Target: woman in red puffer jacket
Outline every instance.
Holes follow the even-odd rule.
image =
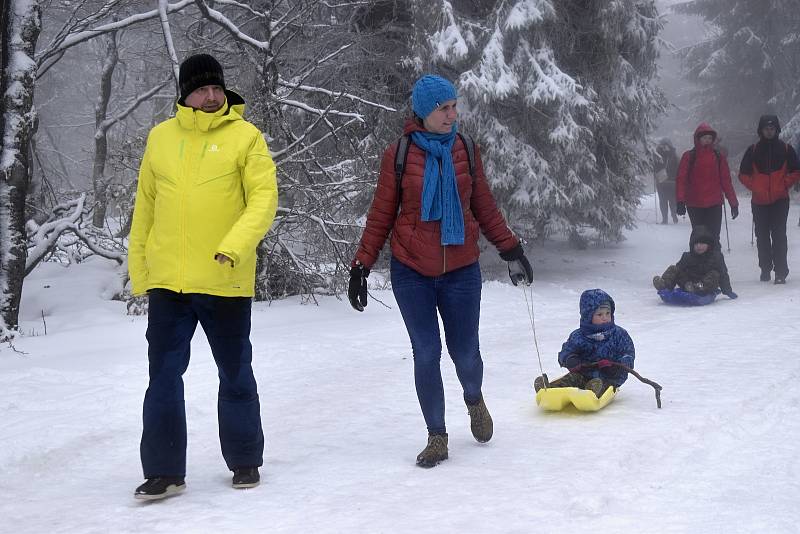
[[[475,146],[473,177],[470,171],[470,159],[465,141],[457,133],[457,92],[450,82],[438,76],[426,75],[416,81],[412,93],[413,116],[405,125],[403,134],[409,138],[408,152],[399,186],[395,166],[399,142],[391,144],[384,153],[377,185],[363,235],[351,268],[348,296],[352,307],[361,312],[367,304],[366,278],[391,231],[391,274],[392,288],[412,343],[416,391],[428,430],[428,444],[417,458],[417,465],[431,468],[449,456],[444,414],[444,394],[440,366],[442,348],[437,311],[442,320],[448,351],[454,362],[470,417],[472,434],[481,443],[492,437],[493,424],[482,395],[483,364],[480,353],[478,335],[481,285],[478,240],[480,231],[492,242],[509,265],[509,273],[514,284],[532,282],[532,270],[519,240],[510,230],[496,205],[483,170],[479,152]]]
[[[724,194],[730,204],[732,219],[738,218],[738,200],[732,185],[729,167],[726,158],[713,147],[718,133],[707,123],[700,123],[694,134],[694,148],[684,153],[680,161],[676,183],[677,215],[684,215],[688,211],[692,227],[703,226],[709,229],[719,242],[722,220]]]

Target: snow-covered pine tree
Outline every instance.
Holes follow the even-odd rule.
[[[788,138],[794,133],[800,132],[800,91],[797,81],[800,77],[800,4],[795,0],[774,0],[767,2],[760,0],[691,0],[674,5],[675,11],[702,16],[709,25],[708,36],[697,44],[684,52],[685,76],[699,84],[696,113],[699,119],[711,121],[727,139],[733,152],[738,152],[753,140],[758,117],[765,113],[776,113],[788,127],[784,128],[783,137]]]
[[[511,221],[530,238],[557,232],[576,234],[581,228],[592,227],[604,238],[620,240],[622,228],[631,227],[642,186],[635,176],[647,170],[646,137],[656,116],[664,110],[664,96],[651,84],[656,73],[657,37],[662,25],[653,0],[614,0],[600,3],[583,0],[506,0],[494,2],[485,13],[475,13],[474,3],[442,0],[435,3],[438,13],[429,43],[432,60],[440,70],[456,68],[461,95],[462,124],[480,139],[488,177]]]

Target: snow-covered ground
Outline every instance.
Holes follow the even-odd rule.
[[[373,301],[362,315],[335,298],[322,298],[318,307],[291,300],[254,306],[252,334],[267,444],[260,488],[233,491],[218,445],[215,402],[217,374],[203,334],[196,335],[191,365],[185,378],[189,435],[187,492],[165,501],[146,505],[133,499],[133,490],[141,481],[138,447],[141,425],[141,403],[147,380],[145,317],[126,317],[124,303],[103,300],[104,288],[113,284],[114,265],[101,259],[68,269],[52,264],[41,265],[26,281],[23,303],[23,337],[0,349],[0,532],[28,533],[161,532],[662,532],[798,532],[795,508],[799,496],[800,360],[797,308],[800,304],[800,230],[796,205],[789,214],[790,274],[787,286],[760,283],[750,231],[749,199],[743,199],[741,218],[729,222],[731,251],[727,258],[738,300],[719,299],[711,306],[687,310],[661,304],[649,282],[688,247],[689,223],[656,225],[652,198],[645,198],[638,227],[624,243],[578,252],[557,241],[530,250],[537,278],[533,292],[538,340],[546,373],[559,377],[555,353],[578,322],[578,297],[585,288],[602,287],[617,300],[617,320],[636,341],[638,371],[663,385],[663,409],[657,410],[652,389],[631,377],[609,408],[595,414],[545,413],[536,408],[531,382],[539,371],[523,290],[502,282],[484,284],[481,337],[485,368],[485,397],[495,422],[495,438],[483,446],[473,440],[451,361],[444,357],[451,459],[427,471],[413,464],[427,437],[414,392],[409,343],[390,290],[374,292],[391,310]]]

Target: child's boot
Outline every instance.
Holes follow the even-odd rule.
[[[544,376],[538,376],[534,381],[534,388],[537,393],[540,390],[545,387],[545,380]]]
[[[663,280],[661,276],[655,275],[652,281],[652,283],[656,290],[662,290],[666,289],[666,285]]]
[[[581,374],[576,372],[571,372],[555,380],[550,383],[550,387],[556,388],[569,387],[575,387],[580,388],[584,385],[586,381],[585,377]]]
[[[676,265],[670,265],[664,272],[661,276],[660,279],[663,285],[662,289],[670,290],[674,288],[676,284],[678,272]],[[654,286],[655,284],[655,278],[654,280]]]
[[[592,378],[585,383],[584,388],[585,389],[593,392],[599,399],[602,395],[605,390],[605,386],[601,378]]]

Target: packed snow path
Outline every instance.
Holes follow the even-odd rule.
[[[544,366],[551,379],[560,375],[555,353],[578,322],[578,297],[585,288],[602,287],[617,300],[616,322],[630,331],[637,348],[636,369],[663,385],[663,409],[657,410],[652,389],[631,377],[610,406],[596,414],[546,413],[537,409],[531,384],[539,371],[522,290],[504,282],[485,282],[480,339],[485,363],[485,397],[495,422],[495,436],[486,446],[474,442],[451,362],[443,356],[451,459],[428,471],[416,467],[413,460],[425,442],[425,427],[415,398],[409,342],[390,291],[373,291],[391,310],[372,300],[362,315],[335,298],[322,298],[318,307],[293,300],[253,306],[254,365],[259,384],[267,446],[260,488],[234,491],[219,451],[216,421],[216,370],[203,334],[197,333],[190,368],[185,377],[189,436],[187,492],[163,502],[144,504],[133,499],[133,490],[142,480],[138,454],[142,400],[147,381],[145,317],[126,317],[124,304],[105,300],[102,295],[113,279],[114,264],[100,260],[69,268],[46,263],[25,280],[22,339],[0,349],[0,496],[0,532],[32,533],[51,532],[503,532],[796,532],[795,506],[800,490],[800,468],[796,459],[800,405],[797,308],[800,297],[800,231],[794,204],[789,219],[790,274],[786,286],[761,283],[750,236],[749,199],[744,198],[741,217],[729,224],[732,251],[726,255],[738,301],[722,297],[709,307],[687,309],[662,305],[649,282],[688,247],[689,220],[667,226],[656,225],[652,199],[645,199],[638,226],[623,243],[576,252],[559,241],[528,249],[535,268],[534,298],[538,339]],[[503,266],[487,261],[487,274],[502,273]]]

